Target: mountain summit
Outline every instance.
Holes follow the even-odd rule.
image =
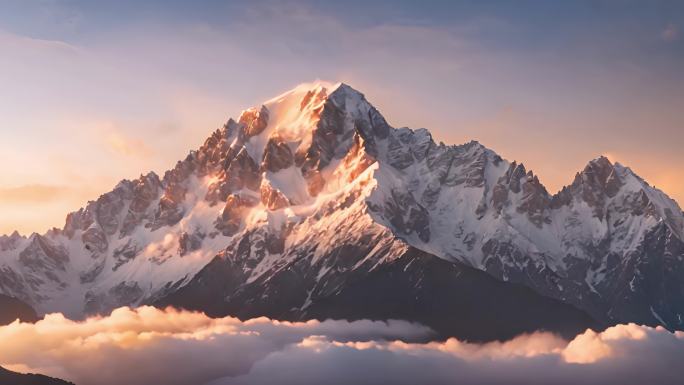
[[[210,315],[267,316],[283,319],[339,318],[406,319],[426,323],[441,335],[483,340],[505,338],[523,332],[545,329],[571,334],[590,326],[633,322],[677,328],[684,326],[684,214],[675,202],[627,169],[602,157],[593,161],[556,195],[550,195],[536,176],[516,162],[508,162],[477,142],[454,146],[435,143],[427,129],[392,128],[361,93],[344,84],[318,83],[303,85],[242,113],[211,134],[204,144],[161,177],[151,172],[133,181],[126,180],[84,208],[68,215],[64,228],[41,235],[0,237],[0,292],[30,302],[40,313],[59,311],[74,317],[106,312],[117,306],[148,304],[177,306],[205,311]]]

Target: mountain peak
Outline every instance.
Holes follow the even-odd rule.
[[[276,136],[287,142],[309,142],[312,131],[316,128],[325,104],[329,100],[338,108],[350,114],[359,108],[358,104],[365,101],[362,94],[346,84],[321,81],[316,81],[309,83],[303,83],[284,93],[263,103],[260,107],[253,107],[242,112],[237,122],[248,126],[245,133],[251,144],[248,149],[249,153],[254,157],[255,161],[260,161],[262,152],[257,148],[265,145],[271,136]]]
[[[298,105],[302,109],[309,103],[314,95],[325,98],[340,88],[344,91],[353,90],[352,88],[343,83],[334,83],[326,81],[316,80],[317,81],[301,83],[289,90],[279,95],[264,102],[263,105],[268,109],[282,109],[277,106],[285,105],[291,107]]]
[[[553,197],[553,207],[570,206],[576,200],[583,202],[591,208],[594,216],[601,220],[611,215],[623,215],[629,213],[634,216],[645,216],[662,221],[678,236],[684,239],[684,216],[678,204],[664,193],[648,183],[630,168],[618,162],[611,162],[606,156],[601,156],[590,161],[581,172],[577,173],[572,184],[563,188],[560,192]]]
[[[643,184],[649,186],[646,182],[630,168],[616,161],[614,162],[604,155],[600,155],[600,156],[588,162],[585,168],[577,175],[593,178],[604,185],[611,182],[611,179],[626,181],[630,178],[634,178],[640,182],[639,185]]]
[[[622,185],[622,181],[615,171],[613,163],[606,156],[601,156],[590,161],[585,167],[582,172],[578,173],[573,183],[573,187],[582,191],[584,199],[589,202],[596,199],[591,195],[603,195],[614,196],[618,191]]]
[[[614,165],[609,158],[603,155],[601,155],[593,159],[588,162],[584,169],[584,172],[591,172],[597,170],[609,170],[613,169]]]

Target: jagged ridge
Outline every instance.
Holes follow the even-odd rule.
[[[427,130],[393,129],[363,95],[348,86],[318,83],[301,86],[250,110],[215,131],[198,151],[194,151],[161,178],[152,173],[133,181],[122,181],[116,188],[67,218],[65,228],[26,238],[16,235],[0,238],[0,291],[26,300],[42,312],[58,310],[74,316],[109,310],[114,306],[166,301],[181,288],[196,284],[199,274],[219,258],[242,268],[221,294],[234,295],[253,282],[260,282],[280,294],[289,284],[279,278],[285,269],[310,269],[315,278],[280,306],[295,306],[302,315],[315,302],[343,292],[342,277],[363,267],[369,272],[383,267],[403,255],[409,245],[450,262],[478,268],[501,280],[524,284],[543,294],[584,309],[604,323],[634,321],[681,328],[684,311],[682,272],[684,217],[676,203],[624,167],[599,157],[577,175],[574,182],[552,197],[536,177],[521,164],[506,161],[477,142],[452,147],[435,143]]]

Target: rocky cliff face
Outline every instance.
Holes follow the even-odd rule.
[[[346,85],[305,84],[229,121],[161,178],[152,173],[131,181],[122,181],[115,189],[67,217],[65,228],[25,237],[16,234],[0,238],[0,291],[31,303],[39,312],[62,311],[75,318],[119,306],[147,303],[183,305],[202,304],[201,309],[217,314],[268,315],[297,320],[309,317],[402,317],[419,320],[439,329],[439,311],[424,308],[431,297],[439,308],[453,306],[463,312],[442,310],[447,323],[467,314],[491,314],[443,294],[463,289],[462,282],[471,282],[484,293],[515,292],[518,284],[533,289],[516,297],[517,303],[540,306],[543,296],[555,299],[552,306],[563,307],[577,329],[592,323],[577,307],[603,324],[633,321],[681,329],[684,299],[683,260],[684,216],[676,203],[622,166],[601,158],[594,160],[563,190],[552,197],[535,175],[516,162],[508,162],[477,142],[454,146],[435,143],[427,129],[392,128],[362,94]],[[386,280],[387,274],[397,278],[383,308],[381,299],[360,294],[367,290],[380,290],[374,283]],[[413,298],[422,298],[408,314],[398,303]],[[545,325],[517,324],[516,333]],[[545,318],[556,329],[572,329]],[[494,289],[498,284],[513,285],[507,290]],[[445,275],[433,272],[444,263]],[[430,320],[420,319],[421,313],[431,314]],[[463,328],[444,333],[465,333]],[[349,305],[359,296],[359,306]]]

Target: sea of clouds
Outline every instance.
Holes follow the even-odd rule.
[[[76,322],[55,313],[34,324],[16,322],[0,328],[0,365],[16,371],[40,373],[69,380],[78,385],[127,385],[338,384],[491,384],[496,385],[575,384],[681,384],[684,377],[684,332],[672,333],[664,329],[633,325],[619,325],[598,333],[589,330],[570,341],[542,332],[519,336],[509,341],[478,344],[451,339],[441,342],[428,342],[433,334],[427,327],[402,321],[311,321],[298,323],[282,322],[261,318],[243,321],[231,317],[212,319],[200,313],[148,307],[133,309],[123,307],[108,315]]]

